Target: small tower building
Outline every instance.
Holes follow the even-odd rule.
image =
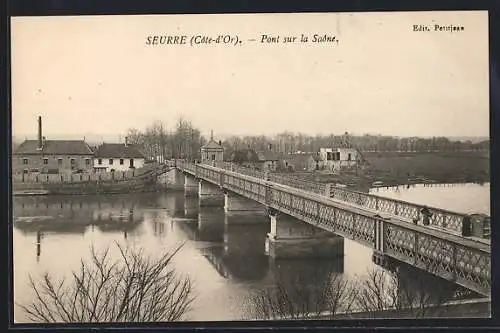
[[[211,137],[209,142],[201,147],[201,163],[210,164],[217,162],[223,162],[223,157],[224,149],[221,142],[222,141],[216,142],[213,137],[213,129],[211,132]]]

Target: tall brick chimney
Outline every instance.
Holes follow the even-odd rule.
[[[38,118],[38,148],[40,151],[43,147],[42,127],[42,119],[40,115]]]

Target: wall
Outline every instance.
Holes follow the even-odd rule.
[[[75,170],[81,169],[86,170],[92,170],[92,155],[19,155],[12,155],[12,173],[15,174],[22,173],[24,169],[37,169],[40,171],[50,169],[57,169],[61,172],[70,172],[72,169]],[[28,165],[23,164],[23,159],[28,159]],[[58,158],[62,159],[62,165],[58,164]],[[75,159],[75,164],[71,166],[71,159]],[[44,164],[44,158],[47,158],[47,164]],[[86,160],[89,161],[86,165]]]
[[[219,149],[215,149],[205,148],[201,150],[201,161],[205,163],[211,163],[212,161],[212,154],[216,155],[215,156],[215,161],[218,162],[222,162],[223,160],[223,150]]]
[[[110,180],[117,180],[128,179],[133,178],[136,173],[136,170],[128,170],[126,171],[117,171],[113,173],[109,172],[88,173],[76,174],[67,173],[59,174],[50,174],[46,175],[42,174],[18,174],[12,175],[12,183],[56,183],[79,182],[97,181],[99,180],[103,181]]]
[[[109,170],[114,169],[116,171],[125,171],[130,169],[130,159],[126,158],[123,159],[123,165],[120,165],[120,158],[100,158],[96,158],[95,157],[93,166],[96,168],[106,168],[106,171],[111,171]],[[136,169],[144,166],[144,158],[134,158],[134,166]],[[110,159],[114,160],[112,165],[108,164]],[[99,164],[99,159],[101,159],[103,164]]]

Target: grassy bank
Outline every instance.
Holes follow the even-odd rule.
[[[344,172],[340,175],[334,175],[316,172],[310,173],[294,173],[300,178],[323,183],[341,183],[362,190],[372,187],[373,182],[380,181],[386,186],[390,186],[423,183],[450,183],[473,182],[490,182],[490,161],[488,153],[480,152],[414,153],[399,153],[393,152],[375,153],[371,152],[363,154],[367,162],[366,166],[355,171]]]

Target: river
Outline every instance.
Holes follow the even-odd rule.
[[[14,297],[16,303],[27,304],[32,298],[32,292],[28,286],[29,273],[36,278],[45,272],[57,277],[68,276],[72,270],[77,268],[81,259],[89,258],[89,249],[92,244],[97,250],[111,247],[116,242],[144,248],[149,254],[156,255],[184,242],[183,247],[175,258],[175,269],[193,279],[196,297],[193,306],[186,319],[200,321],[245,319],[254,316],[256,304],[253,298],[263,289],[285,280],[306,287],[315,286],[334,276],[342,276],[349,280],[354,280],[376,266],[372,261],[372,250],[349,240],[344,240],[344,258],[329,261],[305,260],[272,261],[265,255],[265,239],[270,227],[269,218],[264,215],[239,214],[227,216],[222,209],[208,208],[198,208],[196,198],[185,198],[183,193],[150,193],[128,195],[72,197],[13,197],[14,226],[13,231]],[[373,189],[371,193],[467,213],[472,212],[489,213],[489,184],[465,184],[449,186],[421,186]],[[23,311],[15,307],[15,319],[18,323],[27,321]],[[46,219],[45,223],[37,223],[32,217]]]

